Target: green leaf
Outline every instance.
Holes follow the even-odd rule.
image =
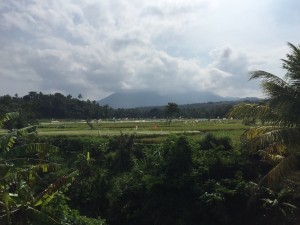
[[[48,168],[47,164],[41,164],[40,166],[42,169],[43,174],[44,173],[48,172]]]
[[[10,225],[10,216],[9,203],[10,199],[9,194],[6,190],[5,192],[4,190],[2,199],[4,204],[7,217],[8,222]]]
[[[19,113],[15,112],[10,112],[12,113],[8,113],[4,114],[1,118],[0,116],[0,127],[2,127],[4,123],[10,120],[11,120],[15,119],[19,117]]]
[[[60,178],[53,183],[48,186],[45,190],[36,197],[32,203],[35,206],[37,206],[44,203],[45,202],[49,201],[49,199],[55,193],[61,188],[64,186],[72,183],[75,177],[76,176],[78,175],[78,171],[75,171],[70,174],[69,175],[60,177]]]

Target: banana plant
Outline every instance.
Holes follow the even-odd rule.
[[[37,134],[37,126],[29,126],[24,128],[10,131],[6,134],[0,137],[0,224],[31,224],[32,219],[41,221],[45,224],[60,224],[55,219],[48,216],[41,211],[41,206],[47,204],[62,187],[71,183],[77,174],[77,170],[71,173],[60,177],[54,182],[49,184],[44,190],[37,192],[36,187],[43,181],[40,175],[47,172],[56,170],[62,166],[52,161],[50,155],[58,152],[58,148],[47,143],[34,143],[34,138]],[[14,119],[18,117],[18,113],[8,113],[0,117],[0,127],[7,121]]]

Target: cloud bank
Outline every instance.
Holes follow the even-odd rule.
[[[279,1],[253,1],[247,0],[242,3],[231,0],[170,0],[153,1],[139,0],[123,1],[119,0],[103,1],[90,0],[64,1],[13,0],[0,3],[0,94],[25,94],[30,91],[41,91],[45,93],[60,92],[77,96],[80,92],[85,98],[100,99],[114,92],[146,90],[161,93],[181,93],[189,91],[210,91],[223,96],[261,96],[257,82],[248,82],[249,71],[255,69],[265,69],[271,72],[280,73],[280,60],[287,52],[286,41],[297,43],[300,34],[299,23],[289,22],[300,18],[295,9],[297,3],[291,0],[285,2],[284,10],[278,11],[283,2]],[[279,13],[284,13],[291,18],[280,19]],[[286,33],[282,33],[283,28]]]

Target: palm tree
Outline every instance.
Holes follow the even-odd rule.
[[[256,104],[243,104],[235,106],[230,113],[230,116],[238,118],[255,118],[257,122],[255,126],[251,128],[244,133],[243,137],[250,149],[257,151],[266,159],[271,159],[275,165],[269,173],[261,179],[261,184],[278,185],[280,180],[295,172],[300,164],[300,45],[296,46],[288,42],[288,46],[292,49],[291,53],[286,55],[288,59],[282,59],[283,63],[283,68],[287,71],[286,75],[282,78],[264,71],[255,71],[251,73],[251,79],[261,79],[261,85],[262,89],[268,98],[262,103]]]

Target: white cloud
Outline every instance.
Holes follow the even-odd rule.
[[[207,0],[159,0],[151,1],[141,0],[123,1],[119,0],[103,1],[90,0],[72,1],[45,1],[31,0],[21,1],[13,0],[0,3],[0,69],[1,87],[0,94],[25,94],[30,91],[52,92],[57,91],[76,96],[79,92],[91,99],[99,99],[113,92],[124,90],[138,90],[143,89],[152,90],[162,93],[183,92],[193,90],[209,90],[225,96],[237,96],[260,95],[258,82],[248,82],[249,70],[262,69],[281,73],[279,60],[287,53],[286,41],[297,41],[300,31],[298,23],[284,23],[286,31],[293,31],[289,34],[281,32],[282,24],[278,22],[279,15],[275,15],[280,1],[259,1]],[[292,10],[291,19],[299,18],[291,8],[286,7],[284,13],[288,15],[286,11]],[[288,0],[287,5],[293,1]]]

